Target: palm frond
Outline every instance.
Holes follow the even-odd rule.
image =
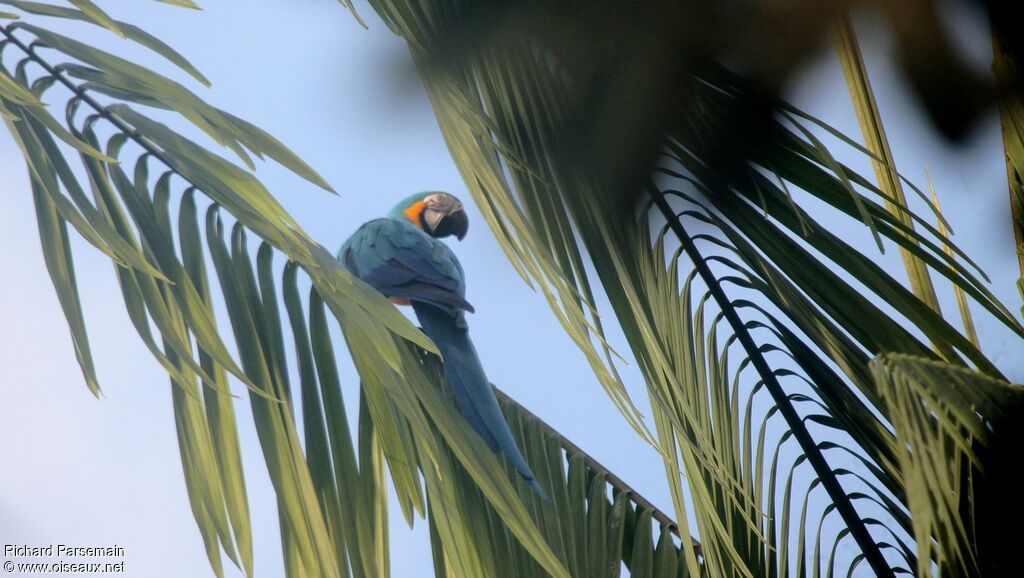
[[[1009,94],[1000,104],[1000,112],[1006,160],[1012,223],[1021,275],[1018,286],[1024,301],[1024,98],[1019,94]],[[996,36],[994,40],[994,53],[993,66],[997,79],[1004,83],[1019,83],[1021,71],[1012,51],[1006,49],[1007,39]],[[1020,309],[1024,314],[1024,304]]]
[[[868,150],[872,153],[872,162],[879,188],[891,201],[886,201],[886,208],[898,218],[907,228],[913,228],[913,221],[910,215],[899,209],[908,205],[888,142],[863,59],[852,23],[847,15],[836,26],[836,49]],[[901,254],[914,294],[933,309],[940,309],[927,267],[924,262],[905,249],[901,249]]]
[[[680,550],[671,536],[679,534],[672,521],[569,442],[508,399],[503,401],[530,462],[556,496],[552,503],[540,502],[470,429],[443,388],[432,344],[381,296],[343,270],[328,251],[313,241],[253,175],[149,116],[149,108],[175,112],[252,167],[252,157],[268,156],[312,183],[331,190],[319,175],[266,132],[205,102],[182,85],[124,59],[28,22],[0,27],[0,106],[28,164],[47,266],[69,324],[86,383],[97,396],[100,391],[76,286],[68,224],[112,260],[128,315],[143,342],[168,373],[183,470],[192,509],[214,573],[222,576],[224,555],[247,575],[254,575],[252,529],[229,375],[246,387],[266,465],[276,493],[285,571],[288,576],[389,576],[387,477],[391,479],[406,520],[429,515],[437,560],[460,576],[481,575],[486,567],[510,576],[618,575],[623,562],[636,576],[676,574]],[[14,0],[6,3],[32,15],[82,20],[106,27],[158,52],[202,81],[203,77],[172,49],[141,30],[112,18],[90,2],[76,2],[77,10]],[[358,425],[350,427],[332,328],[337,323],[360,377]],[[42,99],[66,102],[64,119],[53,118]]]
[[[963,325],[965,334],[972,344],[980,349],[980,343],[977,332],[970,309],[969,302],[962,288],[956,285],[952,285],[961,316],[961,320]],[[930,193],[932,203],[941,216],[941,210],[939,206],[939,201],[931,177],[926,166],[926,178]],[[939,231],[943,238],[948,238],[950,232],[940,218],[938,225]],[[944,248],[947,255],[952,257],[952,250],[947,243]]]
[[[745,91],[724,68],[706,67],[672,114],[687,121],[667,135],[650,202],[634,207],[632,191],[613,190],[560,155],[572,118],[576,63],[562,68],[556,53],[543,43],[544,31],[524,28],[530,18],[517,23],[519,34],[480,40],[457,54],[439,53],[438,31],[457,30],[466,5],[377,0],[372,4],[391,28],[409,42],[448,145],[478,206],[490,207],[489,223],[508,255],[539,286],[591,361],[604,339],[597,325],[585,321],[597,311],[584,262],[592,266],[644,376],[657,432],[655,443],[664,457],[680,521],[691,503],[708,571],[715,576],[776,576],[855,567],[865,561],[876,575],[910,572],[934,553],[915,544],[907,493],[915,490],[905,477],[890,412],[868,363],[876,354],[901,353],[978,371],[999,380],[1001,371],[962,333],[874,261],[821,224],[804,206],[803,198],[821,200],[834,212],[864,223],[880,244],[895,243],[908,257],[946,278],[1015,334],[1024,335],[1020,322],[988,290],[961,250],[944,251],[948,239],[888,187],[878,187],[839,162],[812,130],[810,116],[778,102],[782,115],[762,126],[764,144],[751,150],[750,162],[725,178],[716,171],[717,131],[741,106]],[[831,536],[805,531],[807,520],[823,520],[834,512],[841,516],[841,530]],[[631,424],[638,418],[619,383],[604,384]],[[845,539],[854,538],[860,554],[840,561],[833,555]],[[858,145],[858,149],[884,164],[890,184],[902,181],[885,159]],[[681,253],[696,267],[688,276],[678,262]],[[615,376],[614,367],[597,367],[600,375]],[[690,495],[684,495],[679,472],[684,472]]]
[[[1008,553],[988,551],[983,523],[990,523],[993,505],[1005,516],[1019,510],[1019,500],[1001,492],[995,495],[985,495],[1006,483],[994,479],[1002,473],[998,462],[1013,459],[1004,454],[993,454],[999,436],[1016,429],[1007,421],[1019,419],[1020,402],[1024,388],[946,363],[904,355],[886,354],[873,360],[871,366],[885,399],[898,437],[904,444],[900,452],[901,469],[905,472],[908,500],[916,540],[920,553],[916,574],[920,576],[946,575],[961,576],[996,575],[1009,569],[996,563],[1005,560]],[[976,502],[989,502],[979,510]],[[975,472],[970,476],[964,476],[964,470]]]

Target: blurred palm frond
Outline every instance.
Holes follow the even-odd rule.
[[[895,242],[915,270],[944,277],[1017,336],[1024,336],[1020,322],[986,289],[984,272],[901,197],[901,177],[884,154],[884,132],[878,149],[860,145],[717,62],[699,46],[706,36],[723,33],[716,20],[695,17],[706,4],[647,3],[625,10],[607,3],[443,3],[374,0],[373,9],[408,43],[457,167],[506,252],[531,283],[538,285],[628,421],[648,435],[611,362],[599,363],[605,345],[593,288],[602,288],[645,379],[656,428],[655,443],[663,455],[679,521],[694,517],[706,567],[712,576],[774,576],[854,569],[863,562],[878,576],[927,568],[936,551],[917,543],[911,508],[920,491],[903,472],[901,429],[908,417],[889,406],[870,361],[881,354],[909,355],[1003,380],[999,370],[970,339],[945,320],[923,290],[916,294],[836,232],[836,220],[864,224],[880,248]],[[877,186],[837,160],[818,135],[823,131],[870,157],[888,182]],[[949,479],[931,480],[933,492],[953,491]],[[855,541],[856,554],[837,557],[847,539]],[[907,182],[929,210],[942,217],[920,190]],[[835,512],[842,522],[824,523]],[[969,548],[982,549],[974,535]]]

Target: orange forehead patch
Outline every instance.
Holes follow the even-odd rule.
[[[423,200],[421,200],[414,203],[407,208],[403,212],[407,217],[417,228],[421,228],[420,215],[424,208],[425,204]]]

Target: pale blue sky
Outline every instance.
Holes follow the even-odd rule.
[[[419,85],[394,72],[407,69],[405,47],[360,3],[371,30],[362,30],[343,8],[328,0],[230,2],[208,0],[200,13],[149,2],[101,2],[116,17],[137,24],[175,46],[214,82],[212,91],[187,83],[209,101],[270,131],[316,168],[341,194],[334,197],[270,164],[256,173],[312,236],[332,250],[363,221],[379,216],[408,193],[431,189],[451,191],[469,204],[471,227],[465,242],[452,244],[467,271],[468,297],[478,310],[470,319],[472,334],[490,378],[664,509],[671,511],[660,459],[632,433],[599,388],[583,358],[552,317],[543,299],[520,281],[470,202]],[[95,401],[83,385],[60,311],[41,258],[23,163],[9,136],[0,134],[0,267],[0,367],[4,368],[0,414],[0,461],[6,474],[0,484],[0,544],[118,544],[125,547],[128,576],[171,577],[208,575],[209,569],[185,494],[172,419],[168,380],[140,343],[126,316],[109,261],[82,242],[77,242],[76,266],[104,397]],[[998,127],[990,117],[967,149],[952,149],[936,140],[880,56],[884,33],[864,43],[899,168],[922,185],[924,163],[928,163],[960,244],[993,276],[993,291],[1016,310],[1015,271]],[[255,534],[257,576],[280,575],[275,503],[251,423],[248,402],[237,403]],[[792,98],[852,135],[857,129],[834,61],[824,57],[805,75]],[[431,576],[424,523],[410,533],[396,516],[392,536],[393,575],[398,578]],[[976,310],[985,350],[1017,380],[1024,379],[1019,343]],[[103,32],[67,26],[75,35],[165,72],[171,70],[158,58]],[[624,375],[637,401],[646,398],[636,370],[625,367]],[[859,227],[846,225],[859,246],[872,250]],[[345,368],[346,395],[354,401],[354,374]],[[884,262],[899,268],[898,254],[891,248]],[[610,336],[618,351],[629,351],[619,334]],[[841,157],[871,173],[862,158]],[[954,311],[951,295],[943,295],[946,309]]]

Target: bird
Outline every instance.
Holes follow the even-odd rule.
[[[342,245],[336,256],[344,268],[398,305],[408,305],[412,307],[423,331],[437,346],[441,356],[444,374],[453,390],[458,408],[473,429],[493,452],[503,454],[536,493],[543,499],[547,497],[515,442],[469,334],[466,314],[476,311],[466,299],[466,286],[464,269],[451,248],[439,239],[454,236],[461,241],[467,233],[469,221],[461,200],[446,192],[431,191],[418,193],[405,198],[383,217],[363,223]]]

